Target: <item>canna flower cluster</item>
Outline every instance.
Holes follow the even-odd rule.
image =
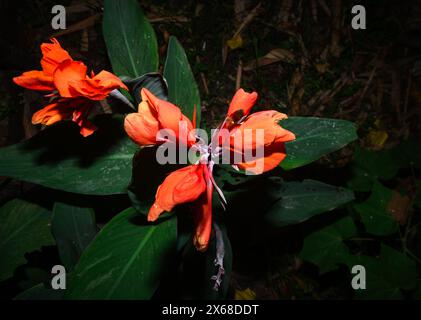
[[[275,168],[286,157],[285,142],[295,140],[295,134],[279,126],[279,121],[287,118],[287,116],[274,110],[263,111],[250,114],[251,109],[257,100],[257,93],[248,93],[241,89],[236,92],[230,104],[225,118],[213,135],[210,144],[205,144],[201,138],[195,134],[195,121],[191,122],[181,111],[178,107],[167,101],[160,99],[144,88],[141,92],[142,101],[139,105],[137,113],[133,113],[126,116],[124,126],[129,137],[140,146],[158,145],[164,143],[184,144],[188,149],[193,149],[199,153],[197,160],[193,163],[169,174],[158,188],[156,193],[155,200],[148,213],[148,221],[155,221],[162,213],[171,211],[175,206],[185,203],[190,203],[193,211],[196,224],[196,228],[193,241],[199,252],[207,249],[212,229],[212,196],[215,188],[222,203],[226,202],[223,194],[216,184],[213,175],[213,168],[217,159],[225,151],[229,153],[238,155],[231,164],[234,168],[255,174],[259,174]],[[260,159],[249,161],[245,155],[258,149],[263,149]],[[258,139],[258,135],[246,135],[246,131],[256,132],[263,130],[263,136]],[[163,139],[162,131],[171,132],[172,139]],[[180,127],[182,123],[188,134],[180,134]],[[264,166],[256,170],[256,161],[262,161]]]
[[[32,123],[37,124],[50,125],[59,121],[67,119],[71,119],[79,125],[81,134],[85,137],[93,133],[96,128],[87,118],[92,110],[93,105],[98,101],[105,99],[114,89],[120,88],[127,89],[120,79],[113,74],[104,70],[95,75],[92,71],[89,77],[87,74],[87,66],[82,62],[73,60],[67,51],[62,48],[57,40],[53,38],[50,43],[42,43],[41,48],[43,56],[41,60],[42,70],[36,70],[25,72],[21,75],[12,79],[16,84],[25,88],[33,90],[50,92],[45,96],[50,98],[50,103],[42,109],[34,114],[32,118]]]

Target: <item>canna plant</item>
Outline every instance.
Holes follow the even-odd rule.
[[[308,164],[331,152],[336,151],[357,138],[355,125],[343,120],[308,117],[289,117],[275,110],[250,112],[257,99],[257,92],[248,93],[241,89],[233,97],[224,120],[212,133],[208,142],[199,132],[201,115],[199,91],[183,48],[175,37],[170,37],[163,74],[157,73],[159,59],[155,34],[136,0],[105,0],[104,5],[103,32],[113,73],[105,71],[87,76],[87,68],[83,63],[74,61],[54,38],[51,43],[42,45],[42,71],[26,72],[14,79],[15,83],[28,89],[47,91],[50,103],[34,115],[33,122],[44,124],[43,130],[29,140],[0,149],[0,175],[34,183],[44,187],[65,192],[45,208],[17,199],[0,208],[0,218],[3,222],[0,237],[0,254],[3,262],[0,269],[0,280],[10,278],[16,268],[25,263],[24,255],[43,246],[56,245],[68,277],[67,289],[58,294],[42,283],[24,292],[17,298],[102,299],[150,299],[171,286],[174,296],[188,298],[227,298],[232,266],[232,256],[226,212],[241,219],[242,213],[233,200],[240,197],[243,203],[260,203],[254,218],[277,228],[302,222],[318,214],[332,210],[352,200],[354,194],[349,190],[312,180],[283,181],[282,173]],[[178,154],[174,163],[162,164],[158,156],[162,148],[183,150],[190,154],[185,162],[180,163]],[[255,191],[249,182],[262,173],[264,196],[253,199]],[[106,204],[107,219],[100,226],[95,220],[105,218],[93,208],[98,201]],[[100,100],[112,106],[113,114],[101,112]],[[70,193],[72,201],[64,201]],[[24,223],[26,219],[32,219],[30,224]]]

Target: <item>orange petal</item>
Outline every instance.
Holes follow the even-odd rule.
[[[111,73],[106,71],[102,71],[92,78],[88,78],[78,81],[69,81],[70,90],[73,94],[77,94],[81,96],[85,97],[91,100],[103,100],[109,95],[112,90],[119,88],[128,89],[118,77]]]
[[[148,102],[141,102],[139,105],[139,113],[131,113],[125,117],[124,126],[126,132],[131,139],[136,143],[140,145],[152,145],[156,143],[156,136],[158,132],[159,128],[159,123],[152,113],[149,106]]]
[[[74,109],[68,106],[64,105],[60,102],[57,102],[50,104],[45,107],[37,112],[33,114],[32,121],[33,124],[38,124],[51,125],[59,121],[66,119],[70,117]]]
[[[244,170],[249,174],[253,174],[257,175],[271,170],[275,168],[285,159],[286,155],[286,151],[285,146],[283,142],[278,142],[280,143],[275,143],[269,146],[264,149],[264,158],[257,160],[248,162],[238,163],[237,166],[239,169]]]
[[[191,165],[175,171],[168,175],[161,185],[158,188],[155,199],[155,202],[149,211],[148,216],[148,221],[155,221],[162,212],[167,211],[171,211],[176,205],[194,201],[206,190],[206,184],[203,175],[203,170],[202,166],[196,165]]]
[[[275,142],[286,142],[295,140],[295,135],[291,132],[281,127],[278,123],[280,120],[288,118],[287,116],[274,110],[268,110],[254,113],[247,118],[243,123],[231,131],[231,144],[234,148],[234,142],[237,138],[243,141],[243,149],[252,149],[254,150],[259,147],[267,146]],[[264,139],[260,141],[256,141],[257,135],[257,130],[263,130]]]
[[[72,121],[76,123],[77,123],[80,128],[80,134],[84,137],[86,137],[92,134],[97,128],[91,121],[87,119],[92,104],[84,101],[78,107],[73,113],[73,116]]]
[[[80,96],[81,95],[71,88],[70,83],[77,82],[86,79],[87,66],[80,62],[67,60],[62,63],[58,65],[54,73],[54,83],[56,87],[59,92],[60,96],[69,98],[74,97]]]
[[[27,71],[29,72],[24,72],[21,76],[15,77],[14,76],[13,80],[16,84],[25,88],[33,90],[50,91],[54,90],[55,88],[53,81],[53,77],[47,75],[42,71]]]
[[[193,125],[188,117],[182,114],[181,110],[176,106],[168,101],[162,100],[158,98],[145,88],[144,87],[141,91],[142,100],[148,102],[152,108],[156,111],[157,119],[160,125],[160,129],[169,129],[173,130],[177,137],[185,144],[186,137],[179,137],[179,127],[180,121],[185,121],[187,128],[187,134],[191,133],[193,129]],[[188,142],[189,145],[193,144],[195,139],[189,135]]]
[[[257,99],[258,95],[256,92],[249,93],[244,91],[241,87],[235,94],[232,99],[226,116],[230,117],[236,112],[242,109],[243,115],[248,115],[251,109],[255,103]]]
[[[283,119],[287,119],[286,115],[273,110],[256,112],[251,115],[239,126],[232,130],[230,138],[231,148],[232,153],[238,153],[243,155],[242,162],[238,163],[234,163],[241,169],[246,170],[251,173],[258,174],[268,171],[276,167],[286,156],[284,143],[295,139],[295,135],[291,132],[281,127],[278,122]],[[249,161],[245,161],[244,156],[249,155],[255,157],[259,156],[258,147],[263,153],[260,158]],[[257,130],[263,130],[263,136],[258,140]],[[243,142],[240,145],[235,143],[239,141]]]
[[[43,56],[41,63],[44,72],[47,75],[53,76],[53,74],[58,65],[67,60],[73,61],[72,59],[66,50],[63,49],[55,38],[52,38],[51,41],[53,43],[44,43],[41,45],[41,49]]]
[[[196,228],[195,235],[193,239],[193,243],[198,251],[205,251],[207,248],[209,243],[212,227],[212,201],[213,185],[210,179],[208,169],[204,166],[205,177],[207,185],[206,190],[207,192],[201,195],[198,201],[195,205],[195,209],[194,211],[196,224]]]

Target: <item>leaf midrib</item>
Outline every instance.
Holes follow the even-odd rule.
[[[117,3],[117,4],[119,15],[119,23],[122,31],[124,42],[127,48],[127,51],[134,74],[135,77],[138,76],[136,66],[134,62],[134,59],[131,52],[129,43],[128,42],[127,35],[125,31],[127,29],[125,29],[123,24],[122,21],[121,11],[120,2]]]
[[[157,226],[154,226],[150,228],[150,229],[147,233],[143,238],[138,247],[133,253],[131,257],[114,283],[109,292],[106,296],[105,299],[109,299],[113,294],[119,285],[120,285],[121,281],[135,260],[139,253],[141,251],[148,241],[157,228]]]
[[[9,236],[2,241],[0,243],[0,248],[1,248],[12,238],[23,229],[29,225],[31,223],[37,219],[39,215],[35,214],[30,217],[33,219],[26,219],[26,222],[22,224],[19,228],[15,229]]]

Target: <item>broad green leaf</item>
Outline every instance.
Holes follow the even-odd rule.
[[[300,257],[315,264],[319,267],[321,273],[325,273],[336,268],[338,264],[347,262],[349,258],[349,249],[342,241],[353,236],[357,233],[356,227],[350,217],[344,217],[337,221],[333,224],[326,227],[311,234],[305,238],[303,248],[300,253]]]
[[[199,91],[193,74],[190,67],[186,54],[183,48],[176,38],[172,36],[169,41],[164,71],[164,77],[168,83],[168,94],[169,92],[168,100],[178,106],[186,116],[192,120],[194,111],[196,107],[196,121],[197,127],[199,127],[200,121],[200,113],[201,107]]]
[[[158,188],[170,173],[182,167],[181,165],[174,165],[170,164],[162,165],[156,159],[156,151],[157,147],[148,147],[146,148],[142,148],[137,152],[133,158],[132,167],[132,179],[128,191],[128,195],[131,201],[133,208],[137,210],[137,212],[146,216],[155,199],[156,192]]]
[[[357,147],[355,151],[355,157],[353,165],[353,177],[349,180],[348,185],[351,189],[365,192],[370,191],[373,184],[377,179],[388,180],[394,177],[399,169],[400,166],[396,160],[395,153],[389,150],[375,151],[365,150]]]
[[[141,94],[141,89],[146,88],[152,93],[159,98],[163,100],[168,100],[168,87],[166,81],[161,74],[157,73],[149,73],[141,76],[135,79],[126,80],[125,82],[129,89],[131,94],[135,98],[136,106],[142,101]]]
[[[349,143],[357,139],[356,128],[355,124],[348,121],[336,119],[330,119],[311,117],[291,117],[279,123],[282,127],[292,132],[296,135],[296,140],[286,143],[287,158],[279,165],[284,169],[288,170],[303,166],[317,160],[322,156],[340,149]]]
[[[104,0],[103,33],[109,56],[114,72],[119,76],[126,76],[135,78],[149,72],[156,72],[158,68],[158,49],[156,37],[153,29],[151,25],[147,20],[137,0]]]
[[[230,166],[228,165],[218,165],[217,167],[216,165],[213,174],[214,178],[217,183],[218,186],[223,189],[225,185],[234,186],[238,185],[252,179],[257,176],[251,175],[246,175],[235,170]]]
[[[104,195],[125,193],[131,178],[132,157],[138,148],[125,134],[122,124],[122,118],[103,115],[94,120],[99,129],[88,138],[83,138],[79,133],[78,127],[73,122],[66,122],[60,123],[40,132],[34,137],[21,143],[0,149],[0,176],[6,176],[42,185],[48,187],[75,193],[97,195]]]
[[[39,249],[43,246],[54,245],[54,240],[50,232],[51,216],[49,211],[39,206],[19,199],[15,199],[7,203],[0,208],[0,281],[4,280],[12,276],[15,268],[26,263],[25,254]]]
[[[402,253],[386,245],[381,245],[380,257],[373,257],[361,255],[355,256],[349,256],[346,263],[350,269],[355,265],[362,265],[366,270],[366,290],[356,290],[356,297],[360,299],[403,299],[401,289],[411,289],[415,288],[417,275],[415,262]]]
[[[82,255],[72,274],[65,295],[65,299],[148,299],[153,295],[163,274],[167,271],[166,268],[176,249],[177,226],[175,217],[165,220],[161,219],[155,223],[147,223],[143,217],[138,215],[133,208],[129,208],[116,216],[101,230]]]
[[[97,227],[95,223],[95,215],[93,209],[73,206],[62,203],[55,203],[53,210],[52,227],[52,232],[57,244],[61,260],[67,271],[71,271],[78,261],[81,254],[95,236],[97,232]]]
[[[364,202],[355,204],[354,207],[358,213],[360,213],[361,217],[367,231],[368,232],[375,235],[389,235],[397,231],[398,223],[387,208],[392,197],[393,191],[385,187],[380,182],[374,182],[370,197]]]
[[[269,191],[272,195],[271,207],[267,211],[265,215],[267,221],[277,226],[283,226],[300,223],[318,214],[332,210],[344,204],[353,200],[354,196],[352,191],[313,180],[304,180],[301,182],[285,182],[278,185],[278,187],[271,188]]]
[[[24,291],[15,297],[14,300],[61,300],[64,293],[64,290],[55,290],[51,288],[47,287],[42,283],[39,284]]]

